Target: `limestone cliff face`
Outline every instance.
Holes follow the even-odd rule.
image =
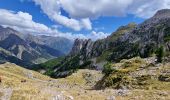
[[[89,59],[100,56],[103,52],[108,50],[114,47],[113,43],[117,43],[119,40],[123,40],[122,39],[118,39],[126,33],[130,32],[135,26],[136,28],[136,24],[132,23],[128,24],[127,26],[123,26],[119,28],[116,32],[112,33],[111,35],[104,39],[96,40],[98,41],[93,41],[89,39],[89,40],[76,39],[71,52],[70,51],[70,55],[75,55],[79,54],[83,60]],[[125,36],[124,38],[126,38]]]
[[[83,46],[85,46],[88,40],[78,39],[76,39],[74,43],[73,47],[70,53],[70,55],[75,55],[79,54]]]
[[[109,52],[107,56],[113,61],[122,59],[123,58],[130,58],[136,56],[146,57],[149,56],[149,53],[153,53],[160,45],[164,45],[166,49],[166,51],[170,52],[170,11],[169,9],[165,9],[157,12],[154,16],[142,23],[138,25],[137,25],[133,23],[129,24],[130,25],[120,27],[117,31],[113,33],[108,37],[104,39],[95,41],[89,40],[84,40],[76,39],[72,50],[70,54],[75,55],[79,54],[80,55],[82,60],[84,60],[102,56],[107,51]]]

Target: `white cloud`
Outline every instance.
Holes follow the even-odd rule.
[[[22,32],[27,33],[46,34],[56,36],[66,36],[73,39],[77,37],[78,38],[89,38],[94,39],[94,40],[103,38],[107,36],[108,35],[107,33],[99,32],[94,32],[97,31],[102,31],[97,29],[93,29],[92,26],[91,20],[103,16],[125,16],[128,14],[132,14],[138,17],[145,18],[151,17],[158,10],[168,8],[170,9],[170,0],[31,0],[35,2],[35,4],[40,6],[42,10],[49,18],[57,23],[57,25],[59,24],[77,31],[79,31],[83,29],[91,30],[96,30],[91,32],[91,34],[89,34],[85,35],[81,34],[63,33],[58,31],[57,28],[59,26],[54,26],[51,28],[43,24],[35,22],[32,20],[32,16],[28,13],[24,12],[15,12],[7,10],[1,9],[0,10],[0,24],[5,26],[9,26]],[[65,10],[68,14],[69,16],[62,15],[61,10],[61,9]],[[21,0],[22,2],[26,0]]]
[[[29,33],[50,33],[53,31],[45,25],[43,24],[37,23],[32,20],[32,16],[29,14],[24,12],[20,12],[22,11],[16,13],[16,12],[11,11],[3,9],[0,9],[0,24],[5,26],[9,26],[14,28],[18,30],[24,32],[22,31]]]
[[[71,38],[72,39],[77,39],[75,38],[84,39],[90,39],[94,41],[96,40],[105,38],[110,35],[109,33],[99,32],[93,31],[92,30],[90,34],[78,34],[66,33],[67,37]]]
[[[66,27],[70,28],[76,31],[79,31],[84,28],[84,29],[91,30],[92,28],[90,20],[87,18],[83,18],[80,20],[75,19],[66,17],[66,16],[61,15],[60,8],[61,7],[60,2],[59,0],[34,0],[34,1],[38,6],[39,4],[44,13],[48,15],[49,18],[55,21],[60,24],[65,26]]]
[[[101,32],[92,31],[91,34],[88,35],[89,38],[93,40],[101,39],[105,38],[111,34],[107,33]]]
[[[85,19],[81,19],[82,25],[83,26],[87,29],[90,30],[92,29],[92,25],[91,21],[87,18]]]
[[[148,18],[154,15],[158,10],[163,9],[170,9],[170,0],[133,0],[133,2],[128,9],[128,13],[133,14],[138,17],[144,18]]]
[[[78,18],[82,18],[86,17],[87,18],[91,18],[103,16],[124,16],[128,14],[133,14],[138,17],[147,18],[153,16],[154,13],[158,10],[166,8],[170,8],[170,0],[60,0],[62,6],[64,10],[70,14],[70,16]]]
[[[33,0],[38,6],[39,4],[41,8],[46,15],[52,20],[53,20],[59,24],[77,31],[79,31],[83,29],[91,30],[92,29],[92,25],[90,20],[103,16],[125,16],[128,14],[132,14],[138,17],[145,18],[151,17],[156,11],[165,8],[170,8],[170,0]],[[69,15],[70,16],[65,16],[61,14],[61,9],[64,9]]]
[[[71,39],[78,39],[76,38],[83,39],[90,39],[94,41],[96,40],[105,38],[110,35],[109,33],[99,32],[93,31],[89,34],[75,34],[71,33],[67,32],[69,33],[59,34],[55,35],[55,34],[52,36],[59,36],[63,37],[63,36],[68,38]]]
[[[92,18],[102,16],[121,16],[125,14],[126,12],[126,8],[131,4],[133,0],[60,0],[61,4],[61,5],[65,11],[69,13],[70,15],[70,16],[78,18],[83,18],[88,17]]]
[[[52,28],[49,27],[43,24],[35,22],[32,19],[32,15],[29,14],[29,13],[18,11],[20,12],[16,12],[3,9],[0,9],[0,25],[2,25],[6,27],[10,27],[16,30],[26,34],[27,33],[37,35],[46,35],[60,37],[65,37],[70,39],[74,39],[79,38],[86,39],[90,38],[94,40],[95,40],[98,38],[102,38],[102,37],[104,38],[102,34],[100,37],[96,35],[97,36],[93,35],[86,34],[88,35],[81,34],[77,34],[69,33],[70,32],[66,33],[63,33],[58,31],[57,28],[61,26],[55,26],[57,25],[52,26]],[[83,26],[90,27],[90,25],[88,23],[88,19],[85,19],[81,21],[86,24]],[[93,39],[93,36],[94,36],[96,37]]]

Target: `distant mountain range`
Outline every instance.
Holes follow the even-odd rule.
[[[5,28],[1,26],[0,27],[0,62],[3,62],[7,61],[18,64],[19,65],[26,66],[34,64],[43,62],[53,58],[59,57],[65,55],[71,50],[73,43],[73,41],[62,37],[58,37],[42,36],[35,36],[28,34],[23,34],[9,27]]]

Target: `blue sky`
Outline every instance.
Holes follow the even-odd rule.
[[[70,38],[78,38],[76,37],[85,38],[96,38],[94,39],[103,38],[110,34],[114,31],[120,26],[125,25],[131,22],[142,23],[146,19],[152,16],[157,10],[165,8],[169,8],[170,1],[166,0],[153,0],[149,2],[148,0],[139,0],[138,2],[133,0],[126,0],[128,1],[119,0],[117,3],[116,0],[106,0],[109,2],[104,2],[105,0],[93,0],[95,1],[89,0],[86,1],[82,0],[28,0],[0,0],[0,8],[4,14],[2,13],[0,17],[3,17],[3,15],[10,15],[11,13],[12,18],[6,16],[3,21],[0,21],[0,24],[6,26],[14,28],[19,31],[25,33],[38,34],[42,34],[58,36],[64,36]],[[14,25],[16,24],[11,22],[17,21],[22,19],[23,16],[26,21],[27,25],[29,29],[22,29],[22,25]],[[34,25],[33,29],[29,26],[30,25]],[[15,18],[19,16],[20,19]],[[27,27],[23,24],[24,28]],[[77,1],[80,4],[76,4]],[[37,29],[41,27],[43,29]],[[14,19],[16,20],[10,20]]]
[[[1,4],[0,2],[0,8],[10,10],[17,12],[19,11],[26,12],[32,15],[33,16],[33,20],[36,22],[42,23],[48,26],[50,26],[56,24],[56,23],[50,20],[47,15],[45,15],[42,11],[39,6],[36,6],[34,2],[27,1],[23,2],[22,2],[19,0],[0,0]]]

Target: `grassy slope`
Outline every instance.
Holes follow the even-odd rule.
[[[60,63],[64,58],[65,57],[60,57],[58,58],[52,59],[43,63],[36,65],[38,66],[37,69],[48,69],[52,68]]]
[[[170,86],[169,82],[163,82],[153,81],[152,87],[158,87],[156,88],[148,88],[141,90],[139,89],[129,90],[127,94],[125,92],[125,96],[120,96],[119,94],[119,90],[111,89],[100,90],[96,90],[93,88],[96,82],[97,82],[101,79],[102,79],[103,74],[99,71],[90,70],[84,69],[85,70],[80,70],[68,77],[59,79],[53,79],[30,70],[25,69],[10,63],[8,63],[0,65],[0,76],[2,80],[0,84],[0,98],[5,97],[3,96],[11,92],[11,100],[50,100],[59,95],[65,98],[70,99],[73,97],[76,100],[105,100],[105,99],[110,97],[111,96],[115,96],[116,100],[120,100],[125,99],[133,100],[136,98],[140,100],[151,100],[154,98],[160,99],[164,99],[168,100],[170,92],[169,86]],[[122,65],[122,63],[132,60],[125,60],[121,62],[113,65]],[[136,70],[136,67],[133,67],[128,70]],[[167,71],[170,65],[166,65]],[[134,64],[137,65],[139,64]],[[4,92],[7,91],[9,92]]]
[[[151,60],[151,58],[145,59],[137,58],[133,58],[128,60],[123,60],[119,63],[106,65],[112,67],[110,68],[111,72],[106,74],[105,77],[98,83],[98,87],[104,87],[119,88],[138,89],[144,89],[149,90],[147,89],[164,90],[170,90],[170,74],[166,73],[170,71],[170,67],[169,69],[170,63],[166,63],[165,65],[159,64],[154,64]],[[168,81],[161,81],[161,76],[166,77],[164,76],[168,77],[165,79]]]
[[[0,76],[2,80],[1,86],[0,88],[4,88],[4,90],[5,92],[5,89],[9,89],[9,87],[13,91],[11,99],[14,100],[28,100],[31,96],[31,98],[40,99],[46,98],[46,96],[40,95],[39,94],[40,89],[41,89],[38,85],[38,84],[41,85],[41,83],[36,80],[41,80],[45,81],[50,80],[50,78],[46,76],[44,76],[36,72],[25,69],[10,63],[5,63],[7,64],[0,65]],[[21,81],[27,81],[25,82],[21,83],[23,82]],[[49,95],[48,93],[47,95]],[[36,79],[33,79],[34,78]],[[47,97],[48,99],[48,96]]]
[[[122,27],[113,33],[107,38],[103,41],[109,41],[110,43],[115,41],[120,37],[124,35],[126,33],[130,31],[135,27],[136,27],[136,24],[135,23],[131,23],[126,26],[127,27]],[[111,48],[107,50],[104,50],[100,56],[98,57],[97,58],[97,62],[106,61],[113,51],[114,47]]]

